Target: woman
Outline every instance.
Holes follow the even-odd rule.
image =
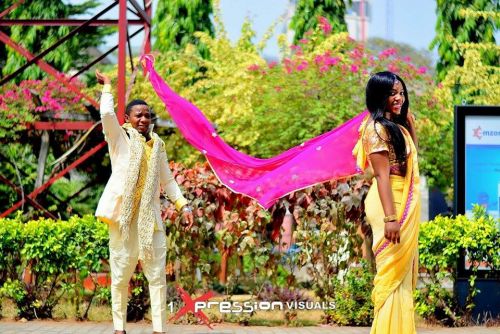
[[[356,152],[359,166],[366,167],[368,161],[373,170],[373,182],[365,201],[366,217],[373,230],[373,249],[376,259],[377,273],[374,280],[374,289],[372,293],[372,299],[374,303],[374,318],[371,333],[376,334],[384,333],[399,334],[415,333],[415,327],[413,301],[413,289],[415,288],[418,263],[417,243],[418,239],[420,205],[419,182],[419,175],[416,150],[417,142],[413,115],[409,112],[409,101],[405,84],[400,77],[390,72],[379,72],[369,79],[366,89],[366,104],[371,116],[360,127],[362,135]]]
[[[126,107],[125,122],[121,127],[114,111],[113,97],[111,93],[110,79],[96,70],[97,81],[104,85],[101,98],[100,111],[103,129],[108,146],[112,168],[112,173],[99,202],[95,215],[109,226],[109,242],[111,277],[111,289],[113,322],[116,334],[125,332],[129,282],[139,259],[149,284],[152,320],[154,333],[166,333],[166,279],[165,272],[166,250],[166,238],[160,211],[160,192],[164,193],[175,204],[177,209],[184,212],[184,220],[191,226],[194,220],[191,210],[176,183],[169,168],[163,141],[151,129],[151,112],[146,102],[142,100],[133,100]]]

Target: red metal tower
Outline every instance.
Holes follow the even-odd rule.
[[[66,87],[82,97],[97,109],[100,107],[96,101],[82,92],[77,86],[72,83],[72,79],[83,73],[102,60],[118,48],[117,102],[117,113],[119,121],[123,123],[127,96],[133,86],[133,79],[126,88],[126,72],[127,50],[133,73],[136,69],[133,63],[133,56],[129,40],[143,31],[144,33],[140,54],[149,53],[151,49],[150,39],[152,10],[152,0],[143,0],[141,5],[135,0],[115,0],[104,9],[89,19],[70,19],[66,18],[46,20],[34,19],[25,20],[19,19],[4,19],[5,16],[24,3],[26,0],[20,0],[0,13],[0,26],[26,25],[49,26],[74,26],[74,29],[47,49],[35,55],[13,40],[6,34],[0,31],[0,41],[16,51],[27,59],[27,63],[11,74],[0,79],[0,86],[10,81],[34,63],[45,72],[58,80]],[[55,69],[42,59],[46,55],[70,38],[80,32],[87,26],[118,26],[118,43],[109,50],[89,63],[78,72],[70,78]],[[54,218],[54,215],[37,202],[37,196],[48,189],[54,182],[91,157],[105,146],[106,142],[101,142],[80,156],[65,168],[28,194],[3,213],[0,213],[0,217],[8,216],[26,202],[43,211],[45,215]],[[65,130],[87,130],[95,126],[96,122],[86,121],[54,121],[40,121],[33,124],[34,129],[54,131]],[[101,19],[99,18],[117,6],[119,6],[119,14],[117,19]],[[0,181],[8,185],[20,194],[20,191],[13,183],[0,175]],[[128,26],[136,26],[140,28],[129,35]],[[135,19],[127,19],[127,12],[134,13]]]

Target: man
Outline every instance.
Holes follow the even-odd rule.
[[[154,333],[162,333],[166,331],[166,279],[165,272],[166,250],[166,238],[160,212],[160,193],[164,193],[184,215],[184,219],[191,226],[193,222],[193,216],[189,207],[170,171],[163,142],[159,136],[151,130],[151,112],[146,102],[142,100],[133,100],[127,105],[124,125],[120,126],[114,110],[113,98],[111,91],[110,79],[96,70],[96,76],[100,84],[104,84],[100,104],[100,111],[103,129],[108,145],[112,168],[112,173],[99,202],[95,215],[101,220],[108,223],[110,239],[109,243],[111,276],[112,311],[115,334],[125,333],[129,281],[139,260],[149,284],[152,320]]]

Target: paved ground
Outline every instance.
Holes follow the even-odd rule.
[[[279,327],[243,327],[232,325],[216,325],[212,331],[205,326],[193,326],[171,325],[168,329],[168,334],[261,334],[325,334],[329,333],[334,334],[369,334],[369,328],[349,327],[332,327],[328,326],[314,327],[289,328]],[[80,333],[85,334],[112,334],[112,322],[86,322],[64,321],[59,322],[53,321],[31,321],[26,323],[10,321],[0,321],[0,333],[5,334],[43,333],[52,334]],[[481,327],[451,328],[421,327],[416,331],[421,334],[500,334],[500,327],[491,328]],[[151,325],[145,322],[129,324],[127,334],[151,334],[152,330]]]

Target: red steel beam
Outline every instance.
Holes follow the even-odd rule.
[[[25,1],[26,0],[21,0],[16,3],[12,5],[5,10],[0,13],[0,18],[8,14],[15,9],[20,5],[24,3]]]
[[[65,78],[63,74],[59,72],[47,63],[41,59],[40,59],[35,62],[41,69],[61,82],[65,86],[72,91],[78,95],[84,98],[97,108],[99,108],[99,104],[93,99],[80,91],[80,89],[72,84]],[[34,57],[31,53],[11,39],[7,35],[0,31],[0,40],[15,50],[29,60],[33,59]],[[4,79],[0,81],[0,86],[4,83]]]
[[[0,214],[0,218],[6,217],[12,213],[16,210],[29,198],[34,200],[37,196],[39,194],[49,187],[57,180],[86,160],[91,156],[101,149],[107,145],[104,141],[99,144],[91,149],[60,172],[54,176],[41,186],[36,189],[28,195],[22,200],[19,201],[10,208],[4,212]]]
[[[146,11],[140,7],[138,3],[134,0],[129,0],[132,5],[137,11],[139,15],[139,17],[143,19],[148,25],[152,25],[151,24],[150,14],[149,16]]]
[[[151,24],[148,24],[144,23],[144,28],[145,32],[143,45],[142,48],[142,54],[147,54],[151,52],[151,43],[150,39],[151,31]],[[143,0],[143,2],[145,9],[147,15],[151,18],[152,18],[152,1],[150,0],[146,3],[146,0]]]
[[[87,20],[77,19],[4,19],[0,19],[0,26],[13,26],[17,25],[30,26],[78,26],[82,25],[87,22]],[[99,20],[96,20],[86,25],[87,26],[115,26],[118,24],[118,20],[114,19],[103,19]],[[127,21],[129,25],[143,25],[143,21],[135,19]]]
[[[118,47],[118,45],[117,45],[112,48],[95,59],[84,67],[82,68],[69,79],[71,80],[77,77],[81,74],[89,69],[94,65],[104,58],[108,55],[115,51]],[[130,34],[130,39],[134,37],[139,33],[144,30],[144,27],[142,27],[136,31],[131,35]]]
[[[126,56],[127,34],[127,0],[119,0],[119,22],[118,29],[119,27],[118,69],[117,92],[117,117],[120,124],[124,122],[125,119],[124,114],[125,116],[126,80],[125,78],[126,74]]]
[[[93,126],[96,122],[86,121],[68,121],[50,122],[36,121],[28,126],[38,130],[87,130]]]
[[[26,197],[26,201],[28,202],[36,208],[44,212],[45,216],[46,216],[55,220],[57,220],[57,217],[55,216],[49,211],[43,207],[43,206],[33,199]],[[23,196],[23,193],[21,189],[10,181],[1,175],[0,176],[0,180],[12,188],[17,192],[19,196]]]
[[[16,76],[21,73],[27,68],[31,65],[40,60],[46,55],[70,38],[75,35],[89,25],[90,23],[98,18],[114,7],[116,5],[116,1],[110,5],[100,12],[91,18],[81,25],[74,29],[49,47],[35,56],[27,60],[29,61],[17,69],[17,70],[10,74],[0,80],[0,86],[9,81]]]
[[[127,21],[127,0],[115,0],[113,6],[119,1],[119,14],[118,25],[119,31],[118,56],[118,110],[117,115],[120,122],[123,123],[124,119],[126,98],[126,82],[125,78],[126,74],[126,56],[127,26],[129,23],[136,24],[136,20]],[[37,64],[42,70],[62,82],[66,87],[87,100],[98,109],[98,103],[91,98],[85,95],[59,72],[41,59],[42,55],[33,56],[30,52],[12,40],[5,34],[0,31],[0,40],[11,47],[33,63]],[[38,188],[33,191],[26,197],[1,214],[0,217],[7,216],[16,210],[26,201],[34,200],[39,194],[49,187],[57,180],[86,160],[106,145],[106,142],[102,142],[94,147]],[[132,4],[138,11],[144,27],[145,34],[141,52],[149,53],[151,50],[150,42],[152,5],[152,0],[143,0],[145,10],[139,9],[135,0]],[[75,127],[75,130],[86,129],[94,124],[91,122],[36,122],[34,126],[40,129],[61,130],[69,130],[69,127]],[[109,9],[106,9],[96,16],[86,22],[88,27],[90,24],[100,25],[95,19]],[[5,15],[13,9],[12,7],[7,10],[0,13],[0,15]],[[106,25],[112,23],[105,20],[100,20]],[[25,1],[23,0],[15,5],[16,7]],[[51,25],[47,21],[45,25]],[[4,82],[1,79],[0,85]]]

